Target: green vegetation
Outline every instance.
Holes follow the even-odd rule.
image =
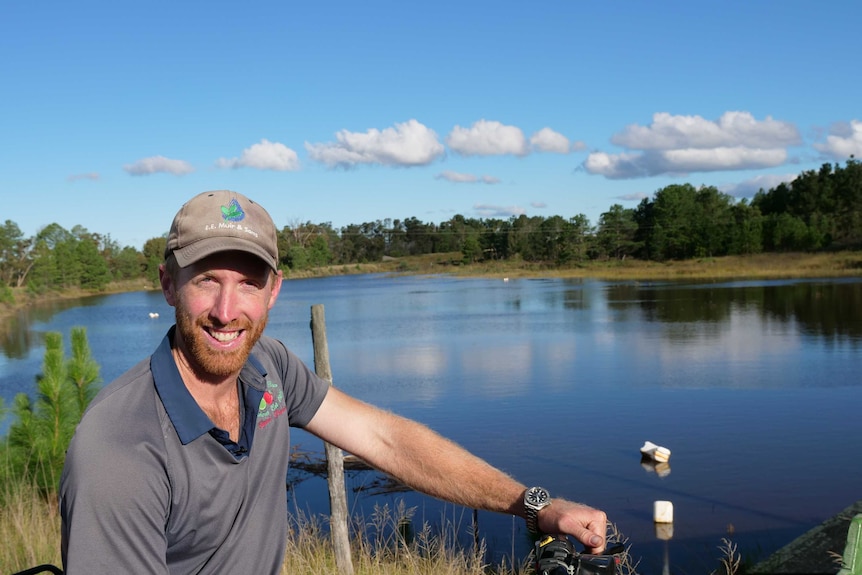
[[[548,268],[575,268],[598,262],[642,261],[659,262],[753,254],[858,249],[862,244],[862,164],[851,156],[845,166],[823,164],[819,171],[804,171],[793,182],[758,192],[751,201],[737,200],[713,187],[676,184],[657,190],[651,198],[644,198],[634,210],[614,204],[593,225],[584,214],[478,219],[456,215],[440,224],[422,222],[415,217],[351,224],[335,230],[329,222],[285,225],[278,233],[281,264],[287,276],[333,266],[344,267],[380,263],[387,259],[457,253],[457,264],[517,262]],[[75,225],[69,232],[54,222],[27,239],[13,220],[7,220],[0,228],[0,305],[9,305],[23,287],[30,295],[77,289],[92,293],[108,290],[113,283],[138,281],[157,288],[158,270],[166,243],[165,236],[149,239],[141,249],[122,247],[110,238]]]
[[[71,330],[72,350],[71,357],[65,358],[61,333],[51,332],[45,335],[46,348],[41,374],[37,378],[37,394],[34,401],[24,392],[17,395],[10,410],[14,418],[5,439],[0,446],[0,481],[4,484],[32,484],[42,493],[48,495],[54,492],[59,481],[67,448],[75,429],[86,407],[95,395],[99,378],[99,366],[92,357],[84,328],[77,327]]]

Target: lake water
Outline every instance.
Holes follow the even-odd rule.
[[[858,480],[862,466],[862,382],[862,279],[708,283],[650,283],[547,279],[492,280],[370,275],[289,281],[272,313],[268,330],[313,365],[309,325],[311,304],[324,304],[334,384],[358,397],[423,422],[525,482],[604,509],[629,540],[642,573],[660,573],[667,561],[671,573],[708,573],[717,568],[722,537],[731,537],[748,561],[758,560],[862,497]],[[72,326],[84,325],[104,380],[111,380],[154,349],[172,322],[172,311],[156,291],[89,298],[23,314],[8,326],[0,359],[0,394],[8,405],[15,393],[33,391],[44,351],[40,335],[49,330],[67,334]],[[422,521],[456,521],[468,542],[469,513],[411,493],[368,495],[374,473],[348,473],[348,495],[355,513],[369,514],[373,504],[406,502]],[[522,556],[530,549],[521,520],[480,512],[479,528],[495,556]],[[290,504],[315,514],[328,512],[324,480],[297,475]],[[667,499],[674,504],[673,538],[666,544],[655,537],[652,502]],[[661,473],[641,462],[639,448],[647,439],[672,450],[669,468]],[[297,431],[293,441],[303,450],[323,452],[319,440]]]

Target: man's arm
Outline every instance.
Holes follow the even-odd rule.
[[[437,498],[468,507],[516,515],[523,517],[525,513],[523,503],[524,485],[425,426],[354,399],[335,388],[330,388],[321,406],[305,429],[356,456],[417,490]],[[567,533],[578,539],[593,553],[603,550],[606,530],[606,517],[604,513],[586,506],[560,499],[554,499],[553,504],[541,510],[538,517],[539,528],[545,533]]]

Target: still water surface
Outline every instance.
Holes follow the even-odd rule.
[[[267,328],[312,365],[310,305],[324,303],[334,384],[363,399],[423,422],[529,484],[541,484],[554,493],[601,507],[629,539],[642,573],[660,573],[667,561],[672,573],[707,573],[715,569],[722,537],[730,536],[747,558],[756,561],[862,497],[858,479],[862,470],[862,382],[862,280],[772,281],[696,284],[527,279],[509,281],[442,277],[388,277],[372,275],[288,281]],[[44,350],[40,335],[48,330],[68,333],[72,326],[84,325],[104,380],[111,380],[154,349],[172,322],[172,312],[159,293],[142,292],[90,298],[23,315],[8,327],[0,360],[0,394],[8,404],[16,392],[33,390]],[[369,514],[374,504],[407,501],[419,519],[439,525],[442,517],[460,524],[466,537],[470,514],[414,494],[366,495],[375,478],[370,472],[348,476],[349,497],[356,513]],[[479,514],[479,529],[496,555],[523,555],[529,548],[522,523],[496,514]],[[297,475],[291,504],[315,514],[328,512],[324,481]],[[668,543],[657,541],[651,514],[655,499],[674,503],[673,539]],[[672,449],[669,469],[661,473],[641,462],[639,448],[646,439]],[[323,451],[318,440],[298,431],[293,440],[302,450]]]

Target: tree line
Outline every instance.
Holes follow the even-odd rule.
[[[421,221],[415,217],[379,220],[335,228],[329,222],[286,225],[277,233],[282,267],[288,272],[323,266],[374,262],[386,257],[458,252],[465,263],[516,259],[558,266],[577,265],[586,261],[630,258],[658,261],[768,252],[858,248],[862,241],[862,166],[852,155],[845,165],[823,164],[819,170],[804,171],[794,180],[757,193],[751,200],[734,198],[712,186],[696,187],[687,183],[666,186],[630,209],[614,203],[593,225],[583,213],[572,217],[515,216],[508,218],[468,218],[460,214],[438,224]],[[8,219],[0,229],[0,302],[10,297],[12,287],[25,287],[33,293],[74,288],[97,291],[105,288],[110,282],[144,278],[156,282],[166,240],[165,236],[148,239],[141,250],[116,244],[109,236],[91,232],[78,225],[68,231],[54,222],[27,239],[14,222]]]

